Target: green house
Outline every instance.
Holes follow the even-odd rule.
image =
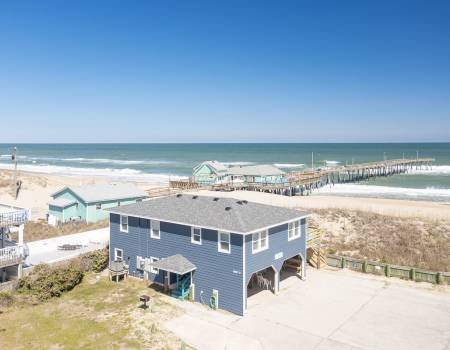
[[[132,184],[126,184],[114,183],[112,184],[88,185],[73,187],[66,187],[51,195],[52,199],[49,203],[48,216],[48,220],[50,224],[62,223],[73,220],[80,220],[92,223],[109,218],[109,215],[104,209],[138,202],[149,197],[143,190]]]

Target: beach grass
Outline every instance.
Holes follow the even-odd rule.
[[[5,349],[140,349],[148,348],[157,349],[177,349],[181,348],[181,342],[172,334],[160,327],[161,322],[180,313],[174,306],[165,302],[160,295],[152,289],[143,281],[132,278],[119,283],[112,282],[105,276],[98,279],[95,274],[89,274],[79,286],[62,296],[37,305],[29,304],[19,296],[13,306],[2,309],[0,315],[0,348]],[[140,303],[138,298],[142,294],[149,295],[152,300],[150,308],[145,310],[139,308]]]

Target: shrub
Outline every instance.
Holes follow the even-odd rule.
[[[43,264],[37,265],[31,274],[20,279],[19,282],[19,292],[28,293],[42,301],[54,297],[59,297],[63,292],[71,290],[82,281],[83,275],[79,262],[75,261],[63,266],[51,267],[49,265]]]
[[[14,301],[14,297],[13,296],[10,292],[4,291],[0,291],[0,308],[4,308],[8,307],[12,305]]]
[[[87,271],[100,272],[108,267],[109,257],[109,252],[108,247],[104,249],[95,251],[84,254],[81,258],[80,263],[83,271]]]

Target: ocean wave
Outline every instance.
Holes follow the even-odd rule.
[[[424,167],[417,169],[414,168],[408,171],[407,174],[416,175],[450,175],[450,165],[435,165],[437,166],[433,166],[430,168],[426,168]]]
[[[45,174],[49,174],[71,176],[79,176],[102,177],[116,179],[124,179],[136,181],[159,183],[165,183],[170,180],[177,180],[186,178],[187,177],[165,174],[158,174],[146,173],[139,170],[128,168],[121,169],[107,168],[86,168],[49,165],[38,165],[20,164],[18,168],[19,170],[24,171]],[[13,164],[0,164],[0,168],[4,169],[13,170]]]
[[[397,187],[383,186],[369,185],[347,184],[337,184],[333,186],[330,185],[320,188],[316,193],[342,194],[351,195],[384,196],[410,198],[439,198],[443,199],[447,198],[450,199],[450,189],[430,187],[424,188],[413,188]]]
[[[165,160],[127,160],[119,159],[97,158],[87,158],[81,157],[65,158],[51,157],[47,157],[27,156],[21,155],[17,157],[23,161],[29,161],[35,164],[37,161],[52,162],[77,162],[81,164],[105,164],[128,165],[154,165],[173,164],[173,161]],[[6,159],[11,157],[11,155],[3,154],[5,155],[0,155],[0,158],[4,158]]]
[[[305,164],[299,163],[298,164],[294,163],[276,163],[273,165],[279,168],[297,168],[304,167]]]
[[[328,165],[336,165],[341,163],[341,161],[327,160],[323,161]]]

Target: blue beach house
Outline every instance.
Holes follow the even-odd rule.
[[[287,276],[294,274],[301,278],[305,277],[307,214],[296,210],[232,199],[188,194],[179,195],[154,199],[139,203],[107,209],[110,213],[110,261],[122,260],[127,266],[130,275],[146,279],[162,286],[175,297],[188,298],[241,315],[245,313],[247,305],[247,297],[263,289],[269,289],[274,293],[278,293],[280,280]]]
[[[91,224],[101,220],[107,219],[110,214],[103,209],[135,203],[147,198],[148,196],[144,191],[132,184],[124,183],[113,183],[109,184],[88,185],[73,187],[65,187],[51,195],[52,199],[49,203],[48,211],[49,215],[49,223],[63,223],[72,220],[81,220]]]

